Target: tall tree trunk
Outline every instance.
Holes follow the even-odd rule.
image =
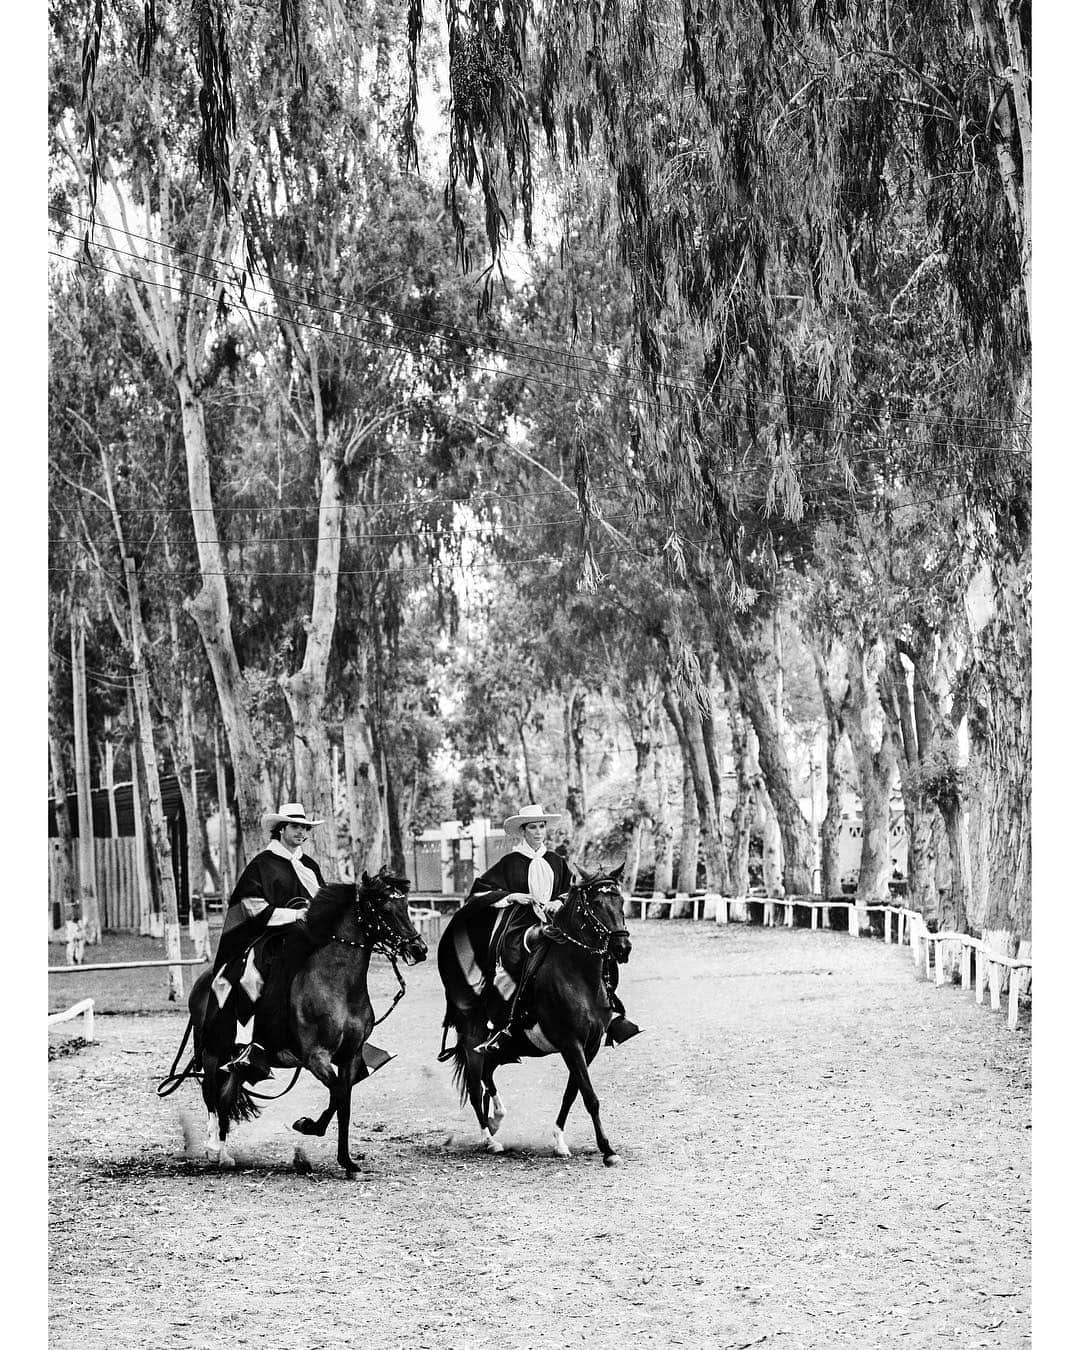
[[[218,825],[219,892],[223,907],[227,905],[237,873],[233,871],[231,855],[230,832],[231,812],[229,806],[225,768],[218,725],[215,722],[214,734],[215,778],[217,798]]]
[[[185,814],[185,830],[189,899],[189,934],[195,947],[195,956],[209,960],[211,956],[204,893],[203,845],[204,839],[203,813],[198,790],[196,755],[189,682],[182,672],[178,617],[175,605],[170,604],[170,634],[173,656],[173,670],[180,675],[180,720],[178,730],[178,746],[174,740],[173,756]]]
[[[399,794],[393,775],[388,766],[386,776],[386,791],[389,858],[389,866],[394,875],[404,877],[406,872],[404,838],[399,807]]]
[[[727,687],[726,696],[736,777],[736,797],[732,812],[732,840],[730,861],[731,895],[745,897],[750,890],[749,860],[750,843],[754,814],[754,781],[756,769],[751,742],[752,733],[739,704],[737,687],[732,684]]]
[[[140,750],[138,728],[133,694],[128,695],[128,722],[131,729],[131,742],[130,746],[137,883],[139,908],[139,936],[161,937],[163,933],[158,897],[151,877],[149,848],[146,833],[146,801],[147,797],[146,778]]]
[[[306,626],[307,635],[303,662],[299,671],[279,679],[293,720],[293,749],[297,799],[302,801],[307,809],[331,825],[331,845],[327,855],[327,869],[336,871],[336,828],[331,771],[326,692],[330,655],[336,623],[343,509],[343,490],[335,437],[324,438],[319,448],[320,484],[316,555],[310,621]]]
[[[536,801],[529,753],[525,735],[525,719],[517,721],[517,729],[522,758],[522,770],[523,780],[522,787],[526,803]]]
[[[674,692],[666,685],[663,696],[665,707],[674,726],[682,728],[680,741],[685,767],[689,769],[694,790],[701,852],[705,865],[707,890],[724,894],[731,888],[721,822],[714,790],[714,777],[708,761],[701,711],[694,699],[680,698],[676,709]]]
[[[81,964],[83,957],[84,933],[81,906],[71,867],[73,837],[69,811],[66,778],[60,740],[50,717],[49,736],[49,749],[57,831],[56,869],[57,893],[54,899],[54,927],[65,931],[68,964]]]
[[[850,685],[845,665],[843,648],[837,641],[814,635],[811,639],[811,647],[824,713],[826,733],[826,811],[820,827],[821,865],[821,894],[826,899],[840,897],[841,891],[839,841],[842,813],[841,786],[838,757],[850,695]]]
[[[174,376],[180,403],[192,519],[201,575],[201,589],[186,605],[200,632],[212,672],[234,773],[234,787],[245,857],[253,857],[263,846],[261,817],[273,807],[267,773],[257,749],[242,689],[241,673],[233,639],[224,558],[217,531],[211,483],[204,409],[188,374],[182,370]]]
[[[71,622],[72,678],[76,789],[79,827],[78,844],[78,876],[79,902],[85,942],[96,945],[101,939],[101,924],[95,874],[95,855],[88,730],[87,722],[85,671],[85,615],[81,605],[72,607]]]
[[[696,794],[692,772],[684,757],[682,777],[682,803],[683,807],[677,882],[677,890],[687,894],[697,889],[697,876],[701,834]],[[672,906],[672,917],[679,917]]]
[[[813,846],[809,826],[792,787],[792,777],[786,751],[776,724],[774,700],[767,697],[762,687],[758,661],[751,646],[733,624],[722,629],[718,637],[731,674],[738,685],[741,703],[756,733],[758,744],[758,759],[765,781],[767,791],[779,824],[784,854],[784,888],[786,894],[805,895],[810,893]]]
[[[888,696],[883,646],[880,642],[868,649],[853,646],[849,651],[849,677],[852,713],[847,725],[857,770],[862,811],[862,845],[856,902],[864,904],[878,903],[889,898],[888,883],[890,872],[890,800],[896,765],[896,749],[892,719],[882,705]]]
[[[681,711],[670,689],[665,687],[663,699],[664,709],[675,732],[680,753],[682,785],[682,824],[676,889],[687,894],[696,889],[700,839],[700,823],[698,813],[697,796],[691,764],[691,750]],[[672,916],[675,917],[675,910],[672,906]]]
[[[369,708],[367,712],[367,725],[371,751],[370,771],[374,801],[372,828],[372,841],[369,849],[366,867],[372,873],[389,860],[390,848],[390,828],[387,798],[386,762],[383,750],[383,729],[377,713]]]
[[[125,558],[125,566],[131,623],[132,674],[138,727],[147,784],[147,809],[164,917],[166,958],[177,963],[169,967],[169,1000],[175,1002],[183,1000],[183,968],[179,965],[181,950],[178,906],[170,838],[163,808],[151,719],[149,695],[143,657],[144,638],[136,572],[133,558]]]
[[[763,776],[758,770],[753,777],[754,793],[762,839],[762,879],[766,896],[781,899],[785,893],[784,880],[782,837],[778,820]]]
[[[112,738],[111,717],[107,720],[106,737],[104,751],[103,784],[107,793],[110,824],[110,838],[119,838],[119,831],[115,795],[114,754],[114,746]]]
[[[588,812],[584,763],[584,731],[585,693],[583,688],[575,682],[569,691],[563,693],[564,751],[566,778],[566,809],[570,819],[573,836],[577,839],[581,838]]]
[[[633,791],[628,816],[624,819],[625,865],[622,881],[624,888],[632,894],[637,888],[643,840],[649,817],[644,785],[650,757],[653,752],[652,739],[652,698],[635,698],[634,713],[629,721],[635,758]]]
[[[657,806],[653,833],[654,847],[654,873],[653,890],[660,892],[671,891],[673,884],[674,852],[674,831],[671,818],[670,801],[672,786],[669,781],[667,747],[661,740],[654,745],[653,767]]]
[[[968,772],[971,783],[972,909],[969,918],[972,929],[998,949],[1013,951],[1018,941],[1031,939],[1031,644],[1030,576],[1026,565],[1001,564],[989,575],[985,604],[969,603],[968,612],[978,655],[969,689],[968,715],[971,750]]]
[[[900,785],[904,800],[907,854],[908,904],[925,917],[937,916],[938,907],[936,859],[933,852],[936,809],[928,798],[924,778],[924,774],[935,740],[924,687],[918,673],[918,656],[910,679],[899,650],[892,652],[889,660],[890,682],[900,733]]]

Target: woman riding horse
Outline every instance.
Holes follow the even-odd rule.
[[[495,1049],[507,1035],[529,973],[528,956],[551,916],[557,912],[572,880],[565,858],[546,847],[547,831],[565,818],[559,813],[546,813],[541,805],[531,803],[504,821],[506,839],[515,841],[514,848],[474,881],[461,912],[461,921],[467,928],[480,912],[499,911],[490,940],[495,945],[494,988],[502,1002],[493,1008],[488,1026],[494,1033],[485,1044]],[[452,1053],[444,1048],[439,1055],[444,1060]]]
[[[476,961],[470,961],[469,931],[460,922],[465,908],[453,916],[439,942],[439,968],[447,998],[446,1025],[455,1027],[459,1036],[449,1055],[462,1098],[471,1104],[481,1129],[481,1147],[496,1154],[503,1148],[494,1137],[506,1114],[493,1077],[498,1066],[528,1057],[560,1053],[569,1073],[555,1128],[555,1153],[563,1158],[571,1155],[563,1132],[571,1106],[580,1094],[592,1120],[597,1144],[607,1167],[621,1162],[604,1129],[588,1068],[604,1042],[623,1041],[639,1030],[619,1014],[608,969],[630,958],[631,944],[624,917],[619,867],[614,872],[583,876],[574,882],[550,926],[558,940],[541,943],[524,1011],[509,1025],[505,1037],[481,1039],[490,1021],[489,987]]]
[[[476,1049],[499,1051],[513,1032],[544,936],[559,938],[550,926],[572,884],[572,873],[562,854],[546,848],[548,830],[566,818],[560,813],[549,813],[533,802],[503,821],[506,838],[516,841],[513,849],[475,880],[463,906],[451,922],[450,942],[459,958],[451,963],[460,969],[463,954],[469,964],[468,947],[483,944],[492,911],[501,911],[487,940],[494,953],[494,967],[489,989],[488,1036]],[[636,1033],[636,1027],[622,1019],[622,1005],[614,1000],[618,1015],[610,1030],[611,1040],[618,1042]],[[445,1048],[445,1032],[451,1020],[444,1021],[444,1044],[438,1059],[451,1059],[454,1050]],[[612,966],[610,991],[613,995],[617,977]],[[456,972],[447,972],[452,982]]]

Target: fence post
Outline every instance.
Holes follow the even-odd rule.
[[[961,990],[968,990],[971,986],[971,959],[974,952],[968,943],[962,941],[961,946],[961,957],[960,961],[961,975]]]
[[[715,918],[716,924],[728,924],[729,920],[729,899],[725,896],[721,895],[717,897],[717,904]]]
[[[945,982],[945,970],[944,949],[945,945],[944,941],[939,939],[935,945],[935,984],[938,986],[943,986]]]
[[[1001,1003],[1000,994],[1002,971],[1002,966],[991,958],[989,962],[988,977],[990,1000],[990,1008],[996,1011],[1000,1009]]]
[[[855,905],[853,903],[848,906],[848,930],[849,936],[857,937],[859,933],[858,913]]]
[[[985,978],[986,980],[985,957],[981,948],[975,948],[975,1002],[981,1005],[983,1001]]]
[[[1014,968],[1010,971],[1007,1027],[1012,1030],[1017,1029],[1019,1009],[1019,987],[1018,970]]]

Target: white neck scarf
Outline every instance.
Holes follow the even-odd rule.
[[[309,895],[314,897],[319,888],[319,883],[315,874],[301,860],[302,846],[298,847],[294,853],[282,844],[280,840],[274,839],[268,845],[268,851],[290,862],[298,878]]]
[[[529,859],[528,882],[529,894],[534,901],[548,902],[551,898],[554,888],[554,871],[544,856],[546,851],[543,847],[538,851],[534,851],[523,841],[514,848]]]

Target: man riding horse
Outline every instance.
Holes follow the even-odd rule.
[[[472,953],[470,931],[479,915],[499,910],[490,938],[494,961],[488,1024],[492,1034],[476,1048],[496,1052],[506,1044],[524,1006],[528,984],[547,942],[564,940],[553,923],[573,880],[566,858],[546,846],[548,830],[565,819],[561,813],[546,813],[541,805],[531,803],[504,821],[505,836],[515,841],[513,849],[475,880],[461,910],[450,923],[450,941],[457,951],[459,970],[477,993],[483,980]],[[637,1028],[622,1015],[624,1010],[613,990],[618,979],[613,967],[607,985],[613,1012],[608,1038],[616,1044],[637,1033]],[[453,1049],[446,1049],[445,1043],[438,1057],[443,1061],[453,1056]]]
[[[294,970],[314,949],[328,941],[328,933],[311,931],[306,922],[307,905],[325,884],[317,862],[303,851],[303,844],[312,829],[326,822],[308,817],[301,803],[289,802],[262,817],[262,827],[270,833],[270,843],[245,866],[231,895],[211,974],[210,996],[201,1036],[219,1045],[232,1039],[233,1053],[219,1066],[222,1073],[238,1067],[246,1081],[254,1083],[270,1075],[272,1065],[265,1049],[254,1037],[257,1004],[263,983],[255,941],[264,934],[287,929],[307,938],[290,946],[289,959]],[[390,1058],[385,1051],[369,1045],[365,1050],[371,1071]]]

